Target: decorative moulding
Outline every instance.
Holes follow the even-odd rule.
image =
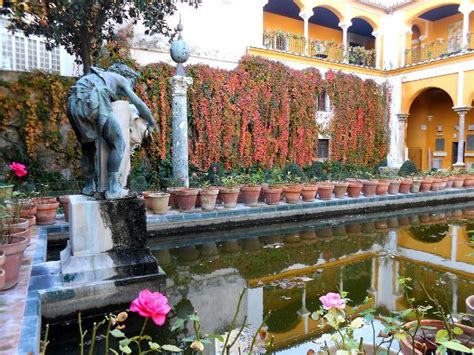
[[[434,153],[433,151],[433,156],[436,157],[445,157],[447,156],[447,152],[443,151],[435,151]]]
[[[469,131],[473,131],[474,129],[474,125],[468,125],[468,129]]]
[[[420,124],[420,130],[423,131],[427,131],[427,125],[426,124],[422,124],[421,126]]]
[[[474,152],[470,152],[472,153],[465,153],[464,156],[467,157],[474,157]]]

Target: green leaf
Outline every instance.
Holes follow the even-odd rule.
[[[190,315],[189,318],[189,320],[199,322],[200,319],[199,316],[192,314],[194,315]]]
[[[173,352],[180,352],[183,350],[179,348],[174,345],[166,344],[165,346],[164,344],[161,348],[166,351]]]
[[[150,350],[154,350],[156,351],[160,350],[161,346],[160,348],[160,345],[154,342],[149,341],[148,344],[150,348]]]
[[[119,343],[120,346],[123,347],[121,346],[125,347],[129,345],[131,341],[132,340],[127,338],[122,340]]]
[[[452,330],[454,334],[458,335],[462,335],[463,334],[463,330],[459,327],[454,327]]]
[[[127,345],[128,346],[119,346],[119,348],[122,352],[127,354],[131,354],[132,352],[131,348]]]
[[[470,353],[471,351],[471,349],[457,342],[453,341],[445,341],[447,342],[442,342],[441,345],[449,349],[457,351]]]
[[[119,353],[115,350],[111,348],[109,348],[109,351],[116,355],[119,355]]]
[[[369,313],[370,314],[366,314],[364,317],[365,320],[369,322],[371,322],[375,319],[374,315]]]
[[[414,309],[407,309],[401,313],[401,317],[404,318],[410,318],[415,316],[415,314],[413,310]]]
[[[184,326],[184,319],[178,318],[173,326],[171,330],[173,331],[181,328]]]
[[[116,338],[125,338],[125,334],[121,331],[117,329],[113,329],[115,330],[110,331],[110,334]]]
[[[449,340],[449,334],[447,330],[445,329],[440,329],[436,334],[436,341],[441,343],[441,342]]]
[[[219,340],[218,341],[223,343],[224,341],[224,339],[222,335],[216,334],[210,334],[209,333],[208,338]]]

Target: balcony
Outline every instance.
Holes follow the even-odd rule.
[[[309,39],[307,44],[303,35],[296,34],[279,31],[272,31],[270,32],[265,32],[263,38],[263,46],[267,49],[314,58],[340,63],[343,63],[372,68],[376,68],[376,55],[375,50],[369,50],[363,47],[349,47],[346,54],[343,44],[332,41],[326,41]]]
[[[457,55],[464,52],[461,44],[462,40],[461,35],[447,39],[439,38],[434,41],[414,46],[410,49],[406,50],[404,54],[405,58],[405,65],[410,65]],[[474,50],[474,34],[470,33],[468,35],[468,45],[466,49],[468,51]]]

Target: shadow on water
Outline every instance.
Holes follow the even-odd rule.
[[[310,221],[303,224],[286,224],[176,236],[151,240],[149,246],[167,275],[166,290],[170,304],[180,304],[180,312],[189,312],[195,309],[201,317],[203,332],[214,333],[227,330],[232,320],[240,291],[249,286],[238,320],[242,321],[245,315],[252,326],[258,326],[267,312],[273,311],[267,323],[269,333],[275,337],[275,349],[284,354],[294,353],[295,349],[306,352],[311,346],[311,341],[320,334],[317,324],[309,318],[310,313],[320,307],[319,296],[331,291],[346,290],[354,304],[360,303],[368,296],[373,298],[375,307],[383,314],[404,309],[407,305],[397,283],[398,277],[410,277],[436,292],[445,291],[450,307],[455,314],[465,311],[465,298],[472,292],[474,284],[472,246],[467,231],[474,230],[474,204],[464,204],[458,206],[400,211],[382,214],[321,221]],[[64,354],[64,347],[78,341],[71,329],[71,339],[60,340],[66,325],[58,324],[50,328],[51,342],[48,354]],[[426,302],[426,296],[421,289],[415,289],[412,294],[421,303]],[[158,333],[164,340],[168,326]],[[72,323],[68,327],[78,326]]]

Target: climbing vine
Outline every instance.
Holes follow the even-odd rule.
[[[329,128],[331,158],[338,161],[373,166],[386,156],[388,148],[388,108],[390,100],[390,90],[383,85],[339,72],[328,71],[324,77],[317,69],[295,70],[277,62],[258,57],[245,56],[234,70],[215,69],[205,65],[187,66],[187,74],[193,78],[193,83],[189,90],[188,111],[189,115],[189,141],[190,163],[198,170],[207,170],[212,163],[221,162],[227,169],[256,166],[265,167],[282,166],[292,160],[302,166],[312,163],[316,158],[319,127],[316,121],[317,98],[324,90],[330,97],[334,112]],[[75,80],[38,72],[22,74],[17,81],[11,82],[0,81],[0,136],[4,138],[13,134],[24,147],[24,152],[30,161],[40,161],[46,157],[54,162],[47,168],[59,170],[70,167],[71,162],[77,162],[77,143],[67,123],[66,110],[67,89]],[[143,74],[135,90],[153,112],[156,122],[153,142],[146,149],[154,167],[170,157],[172,141],[171,126],[171,87],[169,81],[176,69],[162,62],[141,67],[130,62]],[[3,155],[0,159],[14,159]]]

